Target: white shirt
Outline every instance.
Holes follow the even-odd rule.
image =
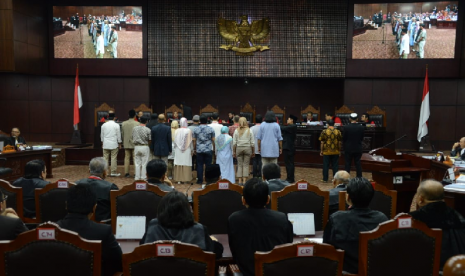
[[[399,53],[399,55],[402,55],[402,52],[404,52],[404,54],[409,54],[410,52],[409,40],[410,40],[409,36],[406,34],[402,36],[401,41]]]
[[[99,54],[104,54],[104,40],[102,35],[101,35],[97,38],[96,51],[96,56],[97,54],[98,56],[99,52],[101,53]]]
[[[254,141],[255,143],[254,145],[255,149],[255,153],[259,152],[258,151],[258,144],[257,139],[258,141],[257,137],[260,131],[260,124],[257,124],[253,126],[249,129],[251,130],[254,137]]]
[[[212,123],[207,126],[210,126],[215,132],[215,139],[219,137],[221,134],[221,129],[223,126],[223,125],[218,123],[217,121],[213,121]]]
[[[111,120],[108,121],[102,125],[101,130],[101,140],[103,143],[103,149],[114,149],[118,148],[118,143],[122,143],[120,126],[115,121]]]

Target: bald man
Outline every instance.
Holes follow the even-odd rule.
[[[339,192],[342,191],[346,191],[347,187],[345,186],[349,183],[350,179],[350,174],[346,171],[339,171],[334,175],[333,182],[333,187],[335,187],[328,192],[330,192],[329,199],[329,215],[339,210]]]
[[[11,129],[11,137],[9,137],[6,141],[6,145],[10,145],[14,146],[19,145],[26,146],[26,142],[24,138],[25,137],[20,136],[21,133],[19,128],[15,127]]]
[[[462,137],[459,142],[454,143],[453,147],[450,154],[451,157],[454,157],[458,155],[463,160],[465,160],[465,137]]]
[[[440,265],[441,270],[448,258],[460,254],[465,254],[465,236],[464,219],[458,212],[446,205],[444,198],[444,191],[443,186],[440,182],[430,179],[421,182],[417,190],[417,204],[419,209],[410,213],[411,216],[415,219],[424,222],[429,228],[439,228],[443,230],[442,237],[442,244]]]
[[[171,128],[165,124],[165,115],[161,113],[158,117],[158,124],[152,128],[151,133],[151,139],[152,143],[150,144],[150,148],[153,153],[155,159],[160,159],[164,161],[168,166],[168,155],[170,155],[172,151],[172,145]]]

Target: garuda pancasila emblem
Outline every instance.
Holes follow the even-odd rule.
[[[271,49],[268,46],[258,45],[258,43],[262,43],[268,37],[270,30],[269,19],[265,18],[260,20],[254,20],[251,25],[248,20],[248,16],[241,16],[241,21],[239,24],[233,20],[227,20],[223,18],[218,19],[217,27],[220,35],[231,44],[225,45],[221,45],[220,48],[227,50],[232,50],[236,52],[236,55],[243,55],[241,56],[252,55],[256,51],[262,51]]]

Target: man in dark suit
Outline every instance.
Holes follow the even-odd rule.
[[[156,159],[149,161],[146,167],[147,182],[154,185],[158,186],[162,191],[170,192],[170,191],[174,190],[174,187],[170,186],[165,182],[165,178],[167,169],[167,164],[163,161],[159,159]]]
[[[188,120],[192,120],[193,116],[191,107],[187,106],[186,106],[185,102],[182,102],[180,106],[182,110],[183,114],[182,112],[183,117],[184,117]]]
[[[122,251],[114,236],[110,225],[101,224],[94,222],[89,219],[92,216],[93,210],[96,206],[97,198],[88,185],[79,184],[69,188],[67,194],[67,200],[66,204],[68,213],[63,219],[56,223],[62,228],[76,232],[84,239],[101,241],[102,255],[102,271],[101,275],[106,276],[114,275],[115,272],[122,271]]]
[[[9,137],[6,141],[6,145],[10,145],[15,146],[18,145],[16,144],[26,146],[26,142],[24,138],[25,137],[20,136],[20,132],[19,128],[16,127],[12,129],[11,133],[11,137]]]
[[[454,157],[458,155],[459,155],[460,159],[465,160],[465,137],[462,137],[459,142],[454,143],[453,147],[451,151],[450,156]]]
[[[283,153],[287,176],[286,175],[286,179],[290,184],[295,182],[294,176],[295,168],[294,164],[295,148],[295,143],[297,128],[296,124],[297,117],[293,115],[290,115],[287,121],[287,126],[281,126],[281,130],[283,138]]]
[[[23,232],[28,231],[27,227],[24,224],[18,217],[16,213],[13,209],[6,207],[6,201],[7,197],[2,193],[2,190],[0,190],[0,226],[1,224],[0,231],[0,241],[5,240],[14,240],[19,234]]]
[[[362,144],[364,133],[365,128],[361,125],[357,123],[358,117],[357,113],[350,113],[350,124],[344,126],[343,139],[344,150],[345,166],[345,171],[350,172],[351,164],[353,159],[355,164],[357,173],[357,177],[362,177],[362,170],[360,161],[362,153]]]
[[[280,191],[291,184],[287,181],[281,180],[281,171],[279,165],[275,163],[268,163],[263,166],[262,171],[262,178],[268,185],[270,199],[271,197],[271,193],[275,191]],[[271,207],[269,203],[268,202],[267,207],[267,209]]]
[[[152,113],[151,116],[149,123],[145,124],[147,125],[145,126],[151,130],[152,128],[153,127],[158,124],[158,114],[156,113]]]
[[[244,276],[248,276],[255,275],[254,262],[254,253],[257,251],[270,251],[277,245],[293,242],[293,227],[284,213],[264,208],[270,199],[268,192],[268,185],[257,178],[252,178],[245,183],[242,200],[247,209],[235,212],[228,218],[228,229],[229,245],[234,259]]]
[[[103,180],[106,178],[108,171],[108,164],[103,157],[95,157],[90,161],[89,165],[90,177],[82,179],[77,181],[76,184],[84,184],[89,186],[91,190],[97,197],[97,206],[95,212],[95,217],[96,221],[99,221],[111,219],[111,213],[110,190],[118,190],[118,187],[114,184],[110,182]]]
[[[164,161],[168,165],[168,155],[170,155],[172,151],[172,145],[171,128],[165,124],[165,117],[163,113],[158,116],[158,124],[152,128],[151,133],[151,139],[152,143],[150,144],[150,148],[153,153],[155,159],[160,159]]]
[[[335,173],[333,180],[333,186],[334,188],[329,191],[329,215],[333,214],[339,210],[339,192],[342,191],[346,191],[347,187],[348,182],[349,183],[350,179],[350,175],[348,172],[344,171],[339,171]]]

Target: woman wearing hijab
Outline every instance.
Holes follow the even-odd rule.
[[[187,119],[184,116],[180,121],[180,128],[176,130],[174,135],[171,137],[174,137],[174,143],[173,148],[175,153],[174,162],[174,180],[181,183],[188,182],[192,180],[192,151],[193,147],[192,140],[192,131],[188,127]],[[177,123],[177,121],[173,121],[173,123]]]
[[[254,156],[254,139],[253,134],[250,130],[247,121],[246,117],[241,117],[239,120],[239,127],[234,131],[233,142],[233,157],[237,157],[237,176],[239,179],[239,185],[244,185],[249,175],[250,158]]]
[[[171,154],[168,157],[168,164],[167,175],[169,179],[173,179],[174,178],[173,173],[173,169],[174,165],[173,165],[175,157],[175,152],[176,151],[172,150]],[[174,148],[175,133],[178,128],[179,128],[179,124],[178,121],[172,121],[171,124],[171,131],[172,145],[172,149],[175,149]]]
[[[232,137],[228,134],[230,129],[226,126],[221,127],[221,134],[215,140],[216,159],[216,163],[220,166],[221,174],[221,178],[228,179],[231,183],[235,183],[235,176],[233,160],[232,153]]]

